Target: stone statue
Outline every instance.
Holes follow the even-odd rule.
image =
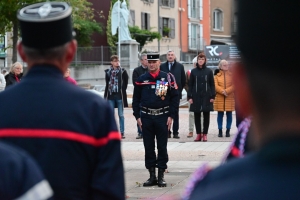
[[[130,19],[131,19],[129,10],[127,9],[127,5],[125,0],[123,0],[120,7],[120,1],[117,1],[113,6],[112,10],[111,23],[111,27],[112,35],[114,35],[117,33],[117,29],[119,25],[118,22],[118,12],[120,12],[120,25],[119,29],[120,35],[120,41],[131,40],[133,39],[131,38],[128,26]]]

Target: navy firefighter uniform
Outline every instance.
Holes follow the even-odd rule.
[[[147,57],[149,64],[149,71],[139,77],[135,83],[132,106],[133,108],[133,114],[137,120],[141,117],[143,135],[143,139],[145,151],[145,165],[150,173],[150,179],[144,183],[144,186],[148,186],[157,185],[157,180],[155,174],[155,168],[158,168],[158,186],[166,186],[166,184],[162,183],[163,177],[163,173],[167,167],[168,157],[167,149],[168,133],[168,127],[167,122],[169,117],[173,118],[178,110],[179,100],[179,95],[174,76],[172,74],[163,72],[158,69],[159,65],[159,54],[153,54],[155,55],[148,54]],[[151,65],[154,65],[152,61],[158,62],[154,64],[158,65],[156,73],[151,73]],[[157,157],[155,151],[155,138],[156,136],[158,154]],[[161,184],[159,183],[161,177]],[[159,174],[161,170],[162,174]]]
[[[112,109],[106,101],[100,97],[71,84],[64,79],[62,73],[54,66],[48,65],[35,65],[30,70],[20,84],[11,87],[0,94],[0,102],[6,102],[0,105],[0,140],[4,142],[21,148],[28,152],[38,163],[54,191],[54,199],[124,199],[125,194],[124,187],[123,167],[121,155],[120,142],[121,137],[116,125]],[[114,190],[117,186],[118,190]]]
[[[0,141],[24,150],[35,160],[53,190],[53,200],[95,200],[102,199],[125,200],[124,172],[121,153],[121,137],[117,127],[112,108],[106,100],[67,81],[63,76],[67,68],[70,64],[76,52],[76,42],[74,38],[71,18],[72,8],[65,2],[43,2],[26,6],[18,11],[17,15],[22,39],[18,45],[18,51],[22,59],[27,62],[28,71],[20,83],[9,87],[0,94]],[[0,165],[0,171],[4,168]],[[12,167],[11,172],[16,171]]]

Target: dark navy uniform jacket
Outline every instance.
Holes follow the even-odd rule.
[[[209,172],[204,178],[196,184],[189,199],[194,200],[217,200],[221,199],[228,200],[238,199],[245,200],[265,200],[269,199],[276,200],[293,200],[300,199],[300,137],[290,137],[286,133],[287,137],[276,139],[270,142],[257,152],[255,153],[251,153],[240,159],[234,159]]]
[[[28,155],[22,150],[3,143],[1,141],[0,146],[0,200],[17,199],[24,199],[33,200],[33,197],[38,200],[45,199],[50,199],[53,193],[50,187],[48,182],[45,180],[44,176],[39,168],[32,158]]]
[[[132,114],[134,115],[136,119],[140,118],[140,106],[146,108],[157,109],[169,106],[169,111],[168,115],[174,119],[175,113],[178,112],[179,98],[178,89],[174,89],[174,80],[171,76],[164,72],[160,71],[158,76],[154,79],[149,72],[146,73],[140,76],[137,80],[135,84],[132,105],[134,113]],[[164,100],[159,96],[155,95],[156,83],[157,80],[161,81],[163,77],[163,79],[168,82],[168,76],[170,77],[171,83],[171,87],[169,84],[168,88],[167,93]]]
[[[10,87],[0,94],[0,139],[6,142],[20,147],[24,149],[37,161],[50,184],[54,192],[54,199],[125,199],[124,178],[124,174],[120,148],[120,140],[121,136],[117,128],[113,112],[107,101],[92,93],[84,90],[66,81],[63,77],[63,73],[53,66],[49,65],[33,66],[19,84]]]

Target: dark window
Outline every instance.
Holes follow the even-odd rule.
[[[154,3],[154,0],[142,0],[142,1],[150,3]]]
[[[164,6],[174,8],[175,6],[175,0],[160,0],[160,2],[159,2],[161,6]]]
[[[169,23],[169,18],[163,18],[163,37],[169,37],[170,32]]]
[[[174,38],[175,38],[175,19],[171,18],[160,18],[160,30],[161,30],[160,32],[163,37]]]
[[[222,30],[223,28],[223,12],[221,10],[217,9],[215,9],[213,13],[213,29],[218,30]]]
[[[150,30],[150,14],[148,13],[143,13],[142,11],[141,16],[141,28],[143,29]]]
[[[162,2],[163,7],[164,6],[168,6],[169,8],[169,0],[161,0]]]

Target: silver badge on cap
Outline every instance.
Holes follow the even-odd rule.
[[[50,12],[55,12],[64,10],[61,8],[52,8],[51,4],[49,3],[45,3],[43,6],[38,9],[38,13],[41,17],[42,18],[46,17],[48,16]],[[31,11],[35,10],[37,9],[34,9]],[[30,11],[29,9],[28,12]]]
[[[42,2],[44,3],[39,3],[27,6],[27,7],[22,8],[18,14],[18,19],[24,21],[38,22],[43,21],[53,21],[64,18],[70,15],[72,10],[70,6],[67,3],[63,2]]]

